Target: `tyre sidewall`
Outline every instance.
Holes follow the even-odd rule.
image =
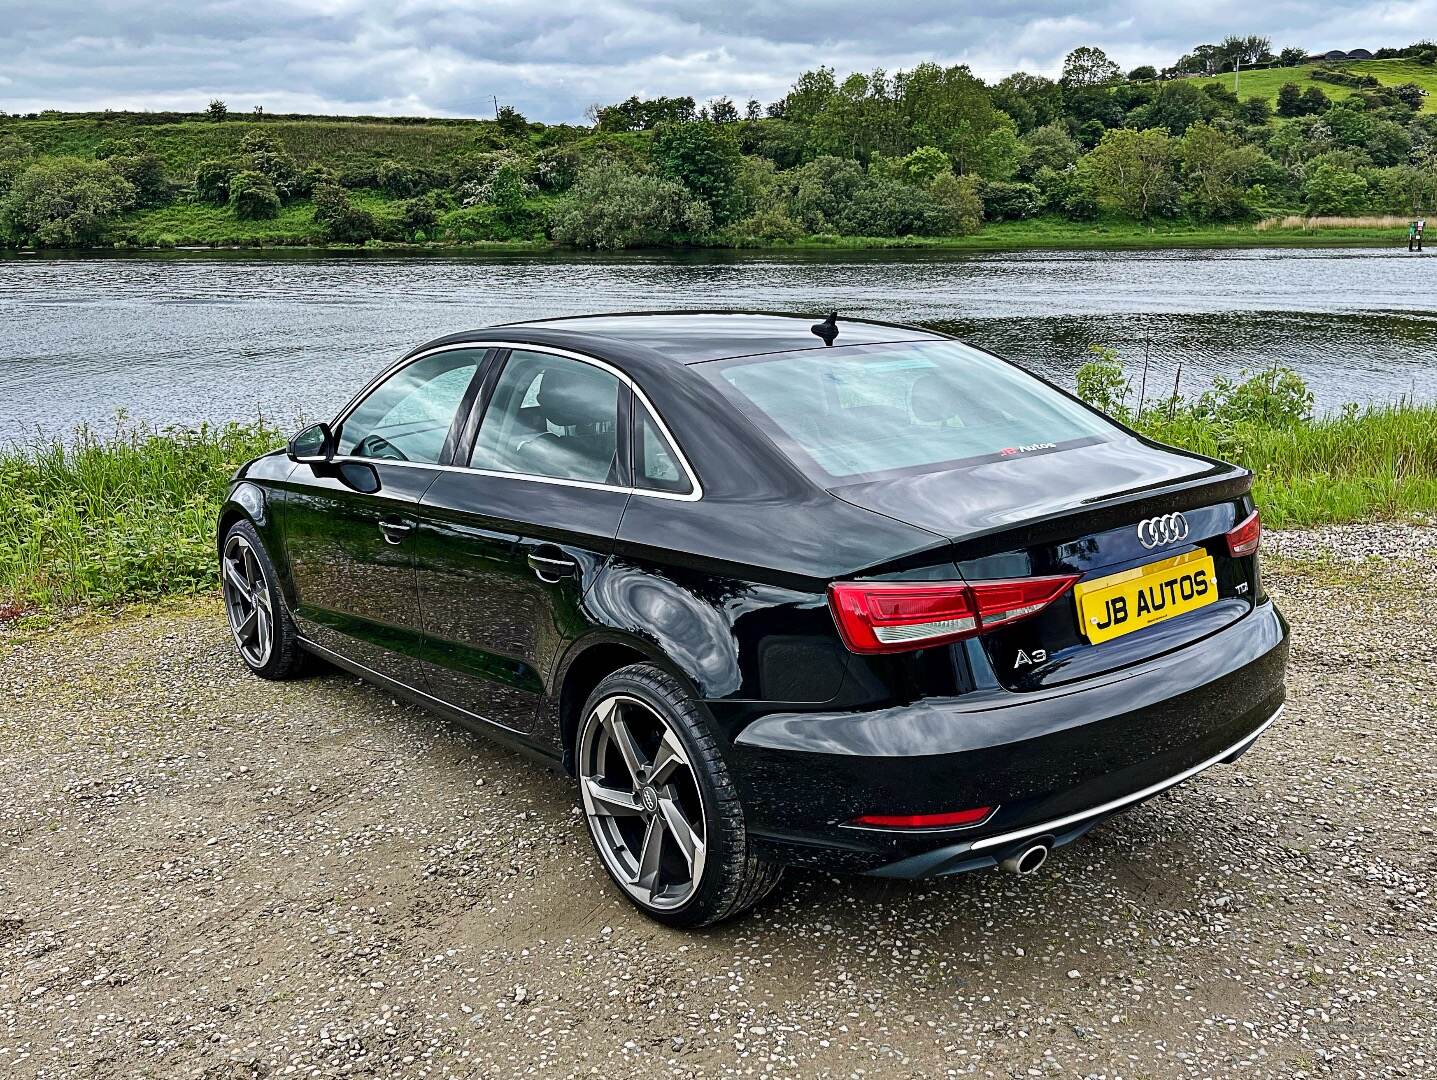
[[[586,729],[595,722],[594,709],[605,698],[619,694],[636,698],[664,719],[678,737],[689,759],[704,813],[706,855],[703,876],[692,896],[677,908],[660,909],[647,906],[616,883],[623,895],[650,918],[675,927],[699,926],[726,917],[727,878],[749,857],[746,832],[741,814],[727,813],[717,786],[724,785],[732,790],[730,777],[708,717],[675,677],[653,665],[644,664],[623,668],[602,680],[587,699],[574,746],[581,747]],[[607,874],[608,866],[599,852],[592,822],[585,814],[586,828]],[[583,766],[576,758],[576,773]]]
[[[226,532],[221,549],[221,561],[224,557],[223,551],[233,536],[240,535],[249,543],[264,573],[264,584],[271,602],[271,647],[267,661],[263,666],[257,667],[249,662],[240,651],[235,649],[242,661],[253,673],[267,679],[285,678],[295,673],[302,658],[296,629],[279,586],[277,570],[257,529],[248,519],[241,519]],[[229,627],[229,613],[226,605],[226,623]],[[234,629],[230,626],[232,641]]]

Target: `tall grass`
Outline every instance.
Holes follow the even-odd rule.
[[[47,439],[0,452],[0,614],[33,608],[54,609],[83,604],[100,605],[199,589],[215,581],[214,523],[230,477],[239,465],[283,442],[279,429],[260,421],[189,430],[120,424],[109,434],[81,428],[71,440]]]
[[[1254,472],[1253,493],[1267,524],[1278,528],[1437,513],[1437,406],[1401,404],[1347,410],[1340,415],[1272,425],[1251,421],[1224,423],[1181,415],[1168,419],[1157,409],[1144,414],[1137,427],[1158,440],[1243,465]]]
[[[1357,228],[1405,230],[1410,222],[1410,217],[1390,214],[1313,216],[1295,214],[1263,219],[1253,224],[1252,228],[1257,231],[1267,231],[1273,229],[1296,229],[1307,230],[1330,229],[1353,229]]]

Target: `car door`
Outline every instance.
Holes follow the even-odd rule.
[[[422,497],[415,551],[426,634],[425,668],[432,694],[478,717],[504,727],[539,746],[553,748],[557,733],[542,726],[540,709],[547,681],[564,649],[588,625],[583,598],[608,557],[627,501],[627,385],[616,373],[599,364],[556,352],[517,348],[499,357],[478,408],[480,416],[467,468],[443,472]]]
[[[283,520],[284,543],[294,593],[296,622],[305,638],[371,670],[421,690],[425,688],[420,656],[423,638],[415,581],[413,540],[419,501],[451,458],[458,436],[458,418],[466,415],[480,384],[479,370],[488,350],[471,346],[440,349],[408,362],[378,382],[336,421],[334,458],[322,464],[300,464],[289,477]]]

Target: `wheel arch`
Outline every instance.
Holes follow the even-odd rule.
[[[583,707],[595,687],[607,676],[624,667],[639,663],[650,663],[678,679],[695,701],[700,697],[694,682],[653,642],[636,635],[610,631],[591,635],[572,645],[560,666],[555,680],[560,740],[565,771],[574,775],[574,748]]]

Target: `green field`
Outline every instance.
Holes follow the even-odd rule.
[[[1303,89],[1316,85],[1332,100],[1342,100],[1354,93],[1354,88],[1312,79],[1310,74],[1324,64],[1305,64],[1293,67],[1255,69],[1237,74],[1237,90],[1239,97],[1262,97],[1275,102],[1280,86],[1293,81]],[[1427,92],[1421,112],[1437,112],[1437,65],[1424,65],[1412,59],[1399,59],[1343,62],[1332,66],[1355,74],[1374,76],[1384,85],[1416,84]],[[1229,90],[1234,89],[1234,73],[1193,80],[1199,83],[1217,83]]]
[[[338,162],[374,165],[390,159],[423,166],[446,164],[476,151],[476,138],[485,128],[479,121],[392,123],[371,122],[337,117],[329,120],[256,119],[238,116],[219,124],[201,119],[149,122],[143,114],[116,113],[109,117],[86,114],[27,120],[0,117],[0,140],[12,133],[23,138],[37,155],[69,155],[92,158],[107,140],[142,138],[174,175],[189,176],[200,161],[242,156],[244,137],[260,130],[301,166],[334,164]]]

